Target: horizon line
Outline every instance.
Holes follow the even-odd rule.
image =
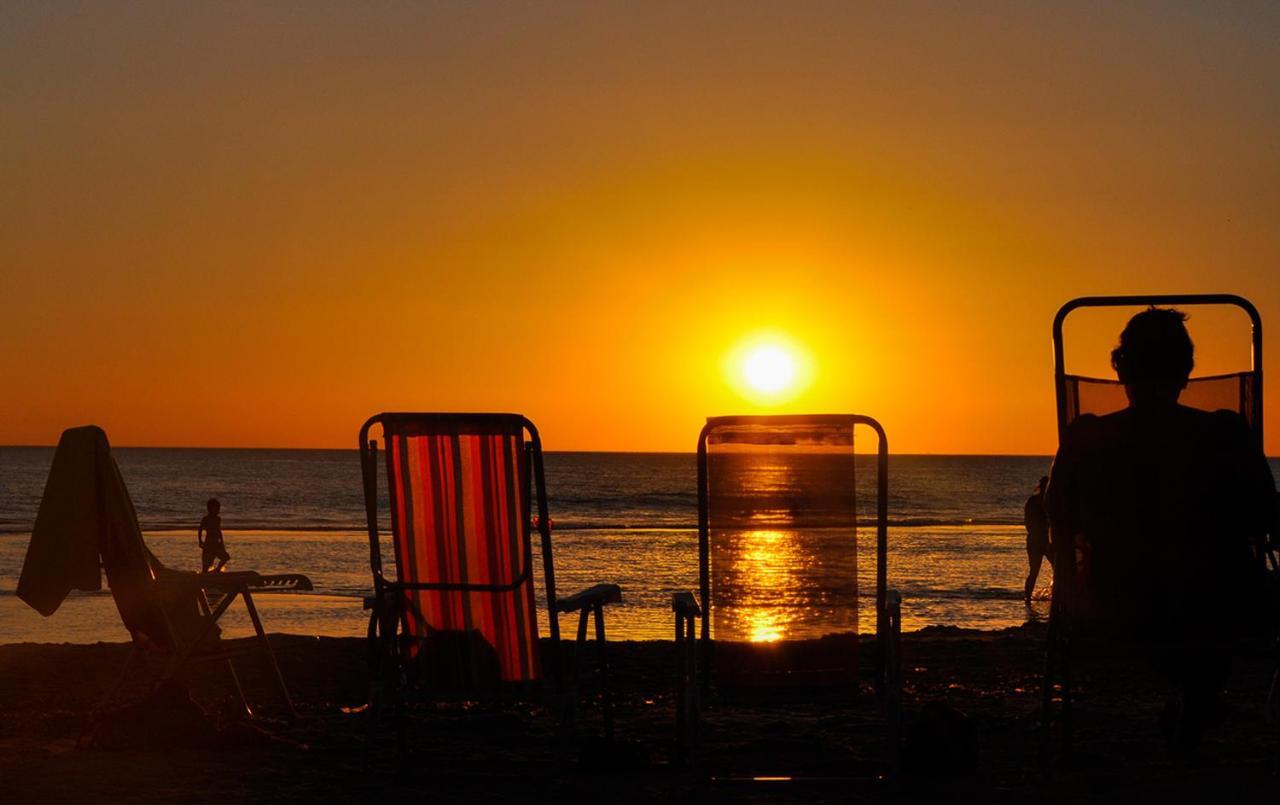
[[[359,452],[357,447],[286,447],[250,446],[153,445],[113,444],[110,449],[181,450],[272,451],[294,451]],[[631,450],[609,449],[544,449],[543,454],[559,453],[653,455],[696,455],[697,450]],[[968,453],[946,452],[891,452],[890,456],[983,457],[1020,457],[1033,458],[1052,457],[1054,453]],[[57,444],[0,444],[0,449],[55,449]],[[854,452],[858,455],[876,455],[875,450]]]

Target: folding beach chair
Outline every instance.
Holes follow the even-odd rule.
[[[562,701],[562,728],[571,728],[576,694],[577,662],[565,691],[560,658],[559,614],[579,612],[575,659],[581,655],[590,616],[594,617],[606,733],[612,738],[612,702],[606,654],[604,606],[622,601],[618,585],[601,584],[565,598],[557,597],[540,437],[534,425],[521,415],[504,414],[382,413],[370,418],[359,431],[374,595],[365,601],[371,612],[368,633],[373,669],[369,713],[371,746],[387,698],[401,699],[406,681],[424,689],[431,698],[539,698],[545,675]],[[379,529],[378,442],[369,437],[374,426],[381,428],[395,567],[394,579],[384,575]],[[540,656],[533,569],[532,532],[536,528],[540,541],[551,655],[545,662]]]
[[[311,590],[308,577],[298,574],[266,576],[253,572],[199,574],[166,569],[144,544],[136,513],[104,432],[94,425],[65,430],[57,446],[18,586],[18,596],[46,617],[54,613],[71,590],[101,590],[101,572],[105,572],[112,597],[131,636],[132,647],[117,680],[92,710],[90,719],[105,707],[138,664],[151,657],[160,657],[162,666],[152,690],[196,662],[224,661],[244,714],[252,715],[231,660],[257,650],[268,667],[286,712],[292,717],[293,707],[252,597],[254,591]],[[220,643],[217,621],[238,597],[244,601],[256,633],[255,646],[228,647]],[[220,594],[218,605],[210,607],[208,592]]]
[[[1252,357],[1249,370],[1191,378],[1177,401],[1182,405],[1207,411],[1228,410],[1242,415],[1260,447],[1263,439],[1262,324],[1257,309],[1247,300],[1233,294],[1086,297],[1074,299],[1061,306],[1053,322],[1057,424],[1060,444],[1073,420],[1084,414],[1105,415],[1127,408],[1128,402],[1123,384],[1115,378],[1089,377],[1067,373],[1062,325],[1072,311],[1087,308],[1224,305],[1237,307],[1248,315],[1252,325],[1251,339]],[[1079,581],[1087,571],[1087,546],[1077,541],[1085,536],[1053,531],[1054,579],[1041,707],[1041,770],[1048,775],[1052,762],[1054,721],[1060,726],[1062,750],[1069,751],[1072,745],[1073,719],[1072,650],[1088,630]],[[1262,571],[1274,579],[1277,573],[1276,534],[1274,526],[1270,534],[1259,534],[1253,550]],[[1275,703],[1280,683],[1278,675],[1271,696]],[[1055,692],[1060,703],[1059,713],[1054,714]],[[1264,614],[1274,624],[1276,612]]]
[[[899,648],[902,598],[887,587],[888,449],[884,430],[874,418],[858,415],[713,417],[708,419],[698,439],[699,592],[674,595],[675,639],[683,648],[677,692],[677,746],[682,759],[693,745],[701,707],[715,700],[726,705],[735,700],[765,701],[775,694],[851,698],[863,676],[871,676],[884,704],[894,761],[901,728]],[[870,427],[877,435],[873,616],[863,620],[859,582],[859,531],[854,434],[857,425]],[[859,633],[873,628],[875,640],[869,663],[859,656]]]

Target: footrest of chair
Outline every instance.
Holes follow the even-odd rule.
[[[620,603],[622,599],[622,592],[620,586],[615,584],[599,584],[567,597],[558,599],[556,603],[556,611],[564,613],[579,611],[600,604]]]

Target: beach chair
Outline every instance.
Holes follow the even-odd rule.
[[[142,662],[158,657],[161,669],[152,685],[153,690],[195,662],[224,661],[243,714],[253,715],[240,684],[232,659],[251,653],[260,654],[290,718],[295,712],[253,599],[253,591],[311,590],[310,580],[301,574],[261,575],[253,571],[201,574],[173,570],[164,566],[145,545],[130,496],[110,450],[106,434],[96,426],[66,429],[58,442],[19,581],[18,596],[47,618],[55,612],[71,590],[100,591],[102,572],[106,574],[111,595],[131,638],[131,648],[117,679],[90,712],[90,720],[103,709]],[[220,643],[218,621],[237,598],[244,602],[257,636],[252,645],[231,646]],[[216,605],[210,606],[210,592],[219,597]]]
[[[884,430],[875,419],[859,415],[718,416],[707,420],[697,444],[699,590],[672,596],[676,641],[681,650],[676,694],[677,754],[683,762],[697,746],[701,710],[715,704],[729,708],[736,700],[760,702],[775,696],[833,696],[848,701],[868,675],[883,702],[893,764],[901,732],[900,662],[901,596],[887,587],[888,447]],[[874,614],[864,620],[859,572],[859,503],[854,438],[855,426],[869,427],[877,436],[873,571],[863,563],[865,580],[873,580]],[[859,633],[874,629],[871,657],[861,656]]]
[[[579,665],[590,617],[594,620],[605,733],[613,735],[612,693],[608,678],[604,607],[621,602],[621,589],[615,584],[600,584],[564,598],[557,597],[541,443],[537,428],[523,416],[504,414],[384,413],[371,417],[359,432],[374,594],[364,602],[371,611],[368,634],[372,666],[368,746],[372,746],[382,710],[393,697],[399,717],[408,683],[434,699],[537,700],[547,681],[560,701],[562,734],[572,731]],[[379,522],[379,442],[369,436],[375,426],[381,430],[395,575],[384,574]],[[548,658],[541,657],[535,599],[532,532],[539,537],[549,635]],[[579,614],[574,660],[566,689],[561,663],[559,615]]]
[[[1260,447],[1263,439],[1262,324],[1258,311],[1248,300],[1233,294],[1106,296],[1076,298],[1059,308],[1052,326],[1057,425],[1060,444],[1071,423],[1082,414],[1104,415],[1124,409],[1128,402],[1123,385],[1118,379],[1083,376],[1066,372],[1063,327],[1068,316],[1075,310],[1094,308],[1166,306],[1233,306],[1245,312],[1251,323],[1251,368],[1212,376],[1192,377],[1179,397],[1179,404],[1208,411],[1227,410],[1243,415]],[[1053,531],[1054,578],[1044,676],[1041,693],[1041,738],[1040,759],[1043,775],[1050,774],[1053,758],[1053,728],[1058,725],[1063,753],[1072,748],[1074,703],[1072,654],[1087,630],[1076,584],[1086,555],[1076,543],[1076,535]],[[1278,571],[1276,533],[1274,526],[1269,534],[1258,535],[1254,550],[1256,559],[1275,584]],[[1271,693],[1272,710],[1280,699],[1280,672],[1276,674]],[[1274,622],[1275,612],[1265,615]]]

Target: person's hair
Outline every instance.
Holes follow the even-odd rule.
[[[1184,388],[1194,366],[1194,345],[1185,326],[1187,315],[1177,309],[1151,307],[1131,317],[1120,335],[1119,342],[1111,354],[1111,362],[1120,381],[1127,385],[1135,382],[1150,381],[1175,384],[1178,389]]]
[[[212,511],[220,508],[220,502],[215,498],[210,498],[206,504],[207,510]]]

